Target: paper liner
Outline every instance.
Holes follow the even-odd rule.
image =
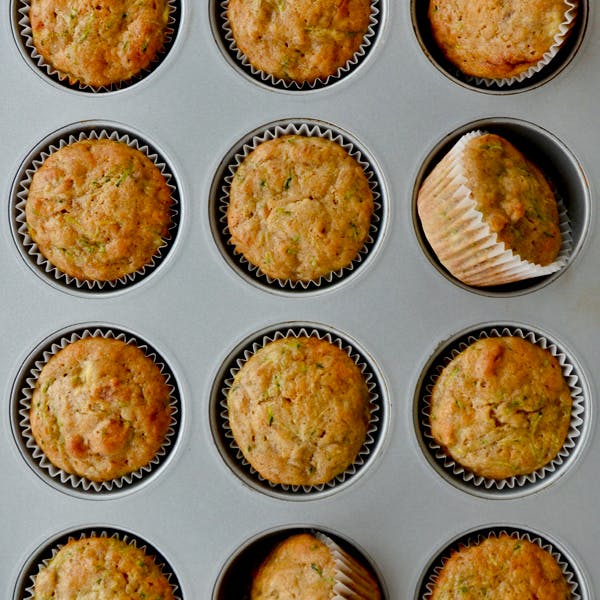
[[[301,82],[284,80],[254,67],[242,51],[238,48],[231,29],[228,18],[228,10],[229,0],[223,0],[218,4],[217,13],[218,21],[217,25],[219,34],[225,47],[235,64],[257,81],[272,87],[292,91],[304,91],[318,89],[331,85],[351,74],[364,60],[374,43],[380,26],[381,13],[380,6],[381,0],[371,0],[371,11],[368,28],[361,45],[355,54],[342,66],[337,69],[335,73],[325,78],[318,78],[310,82]]]
[[[230,161],[218,189],[217,214],[219,233],[225,246],[239,269],[272,287],[290,291],[303,291],[322,288],[335,283],[344,278],[360,267],[368,254],[372,252],[379,236],[383,215],[383,209],[381,187],[373,166],[364,152],[342,134],[331,128],[310,122],[296,121],[269,127],[242,143]],[[363,168],[372,193],[374,207],[367,239],[352,262],[345,267],[309,281],[297,281],[272,278],[255,265],[251,263],[237,250],[231,241],[227,221],[227,214],[231,184],[237,170],[248,155],[262,143],[287,135],[295,135],[323,138],[338,144]]]
[[[222,381],[219,420],[219,424],[229,445],[229,452],[239,466],[254,480],[273,490],[300,495],[307,495],[325,491],[345,482],[357,474],[365,465],[379,435],[382,407],[377,381],[373,370],[364,357],[347,342],[333,333],[300,327],[301,328],[275,330],[247,344],[240,357],[233,361]],[[344,471],[325,483],[317,485],[298,485],[278,484],[271,482],[258,473],[245,458],[235,440],[229,424],[227,397],[235,376],[245,363],[259,350],[269,343],[279,339],[300,337],[315,337],[333,344],[348,354],[360,369],[366,383],[369,393],[370,417],[366,438],[353,463]]]
[[[531,487],[531,492],[538,488],[533,484],[542,483],[545,478],[565,469],[568,465],[581,436],[586,412],[586,402],[577,372],[569,357],[554,343],[542,335],[519,327],[505,327],[501,329],[492,327],[470,335],[463,341],[444,351],[440,358],[436,359],[436,365],[423,383],[419,399],[419,424],[422,436],[429,452],[438,466],[454,478],[476,488],[508,493],[515,489]],[[431,394],[436,381],[447,364],[464,350],[479,339],[507,336],[516,336],[528,341],[546,350],[558,360],[564,377],[570,390],[572,401],[570,425],[563,445],[554,459],[542,467],[528,474],[501,479],[493,479],[480,476],[460,465],[440,447],[432,436],[429,417]]]
[[[167,367],[153,349],[130,334],[108,328],[85,329],[65,334],[48,343],[41,353],[41,358],[35,361],[25,378],[24,383],[18,391],[18,414],[19,418],[18,431],[36,466],[45,474],[68,488],[94,494],[114,492],[127,488],[153,472],[159,467],[171,449],[176,439],[179,426],[179,402],[176,384]],[[49,360],[61,350],[75,341],[90,337],[100,337],[119,340],[137,347],[156,364],[168,385],[171,411],[170,422],[164,441],[154,457],[143,467],[117,478],[101,482],[92,481],[84,477],[66,472],[52,464],[38,445],[32,434],[30,422],[31,402],[36,383],[42,369]]]
[[[94,94],[111,92],[129,87],[142,80],[155,70],[158,65],[162,62],[170,50],[177,34],[180,10],[180,0],[168,0],[169,10],[169,16],[165,32],[163,47],[157,54],[149,66],[136,75],[127,80],[118,82],[105,86],[94,86],[78,82],[70,82],[68,74],[59,71],[49,64],[45,60],[37,51],[33,42],[31,26],[29,15],[32,0],[14,0],[18,5],[16,17],[18,21],[16,25],[16,32],[20,37],[26,53],[36,67],[53,80],[70,89]]]
[[[69,287],[93,292],[110,291],[130,286],[140,280],[155,269],[168,253],[174,241],[179,220],[179,212],[178,191],[171,171],[163,159],[144,142],[131,134],[100,127],[87,131],[75,131],[68,133],[53,141],[35,156],[29,159],[29,164],[15,187],[16,193],[13,224],[24,255],[28,259],[49,278],[65,284]],[[160,170],[171,193],[171,205],[170,209],[171,223],[162,244],[149,262],[137,271],[125,275],[117,279],[108,281],[78,279],[63,272],[55,266],[42,254],[29,234],[27,226],[25,208],[33,176],[51,154],[69,145],[80,141],[97,139],[123,142],[130,147],[143,153]]]
[[[463,135],[428,176],[419,191],[417,204],[421,221],[427,240],[441,263],[455,277],[467,285],[481,287],[499,285],[552,274],[565,266],[572,251],[572,236],[567,214],[561,199],[555,192],[559,215],[559,226],[562,237],[561,249],[555,261],[544,266],[522,259],[502,242],[497,242],[497,236],[484,221],[467,183],[462,164],[463,153],[469,141],[486,133],[476,130]],[[429,203],[429,211],[422,206]]]
[[[335,564],[335,584],[333,589],[334,595],[331,600],[379,600],[381,597],[381,592],[375,577],[360,563],[346,552],[328,536],[321,532],[315,532],[315,537],[327,546],[333,556]]]
[[[146,553],[148,557],[155,559],[155,563],[172,587],[175,600],[182,600],[178,582],[171,567],[160,553],[141,538],[137,537],[123,531],[115,530],[87,528],[81,531],[74,531],[48,544],[38,551],[38,561],[30,570],[28,581],[23,583],[22,600],[35,600],[34,592],[35,580],[40,571],[44,569],[63,547],[69,542],[94,537],[117,539],[141,550]]]
[[[491,537],[498,537],[505,534],[517,540],[526,540],[537,545],[542,549],[550,553],[556,560],[564,576],[571,593],[569,600],[582,600],[581,585],[569,558],[555,545],[540,535],[532,532],[512,527],[493,527],[471,532],[450,544],[440,552],[429,569],[428,575],[421,588],[420,600],[429,600],[432,596],[436,580],[453,552],[460,549],[476,545]]]

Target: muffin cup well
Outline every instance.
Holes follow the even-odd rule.
[[[181,211],[178,185],[173,172],[166,160],[152,145],[137,134],[104,122],[98,122],[76,127],[67,127],[47,137],[30,153],[22,164],[13,184],[11,199],[11,224],[15,241],[24,259],[35,272],[51,284],[77,292],[104,294],[129,288],[154,272],[164,261],[174,245],[178,229]],[[171,223],[166,236],[151,261],[138,270],[111,281],[83,280],[68,275],[60,270],[47,260],[29,234],[26,219],[25,208],[32,179],[36,171],[51,154],[71,144],[82,141],[95,139],[118,141],[144,154],[161,172],[170,191],[172,204],[170,209]]]
[[[289,325],[263,330],[244,341],[233,351],[222,365],[221,370],[214,383],[211,399],[211,422],[214,439],[223,458],[233,472],[253,488],[269,495],[292,500],[312,499],[344,488],[362,474],[376,453],[384,434],[386,423],[385,405],[382,384],[375,368],[362,350],[337,332],[309,324]],[[279,484],[272,483],[260,475],[246,460],[234,439],[229,423],[227,396],[235,376],[244,364],[248,360],[260,349],[272,341],[285,338],[297,338],[299,337],[313,337],[330,342],[345,352],[361,370],[369,391],[370,415],[366,439],[354,461],[345,471],[323,484],[306,486]]]
[[[222,52],[231,65],[252,81],[272,89],[291,92],[306,92],[326,88],[346,78],[354,72],[363,64],[375,43],[382,25],[383,11],[383,0],[371,0],[371,10],[368,29],[358,50],[345,64],[337,69],[335,73],[325,78],[318,78],[310,82],[287,81],[258,69],[251,65],[244,53],[237,46],[228,19],[228,10],[229,0],[210,0],[213,4],[211,11],[211,22],[215,38],[218,42]]]
[[[14,385],[11,401],[13,405],[11,411],[13,430],[22,455],[34,472],[51,485],[67,493],[88,498],[105,498],[120,492],[126,493],[135,489],[152,478],[166,465],[175,447],[180,428],[181,412],[181,403],[179,390],[175,376],[162,357],[148,343],[131,333],[106,326],[90,326],[70,329],[47,340],[37,347],[24,364]],[[117,478],[101,482],[96,482],[61,469],[52,464],[38,445],[31,432],[30,418],[31,400],[39,374],[47,362],[62,349],[75,341],[91,337],[100,337],[119,340],[137,347],[158,366],[169,388],[171,414],[169,426],[164,441],[152,460],[139,469]]]
[[[209,210],[214,239],[227,262],[240,274],[250,282],[267,288],[272,291],[296,294],[327,289],[345,280],[360,270],[374,253],[382,237],[385,224],[386,211],[382,180],[377,170],[375,162],[359,144],[346,133],[329,124],[305,119],[290,119],[276,122],[253,131],[238,142],[222,162],[213,182]],[[373,197],[374,207],[368,235],[364,245],[352,262],[345,267],[310,281],[298,281],[275,279],[265,274],[256,266],[248,262],[242,254],[236,251],[231,241],[227,221],[227,213],[231,183],[239,166],[250,153],[262,143],[286,135],[295,135],[323,138],[338,144],[364,169]]]
[[[585,387],[575,362],[558,344],[545,335],[522,326],[508,325],[482,327],[458,336],[448,342],[431,360],[423,372],[415,398],[415,425],[420,444],[425,456],[439,474],[452,484],[470,493],[491,498],[508,498],[532,493],[551,483],[561,476],[577,457],[583,442],[587,418],[590,409],[585,392]],[[478,339],[505,336],[516,336],[528,341],[550,352],[559,362],[564,377],[570,389],[572,401],[570,425],[563,445],[554,459],[539,469],[529,474],[500,479],[490,479],[475,474],[459,464],[440,447],[432,436],[429,415],[431,393],[436,380],[447,364],[461,352]]]
[[[150,557],[154,558],[157,565],[172,587],[175,600],[183,600],[180,583],[172,567],[164,556],[157,549],[144,539],[130,532],[100,525],[75,529],[64,533],[60,533],[48,540],[33,553],[22,569],[14,593],[13,600],[34,600],[34,590],[35,578],[40,571],[47,566],[50,561],[60,550],[64,546],[71,541],[92,537],[112,538],[122,541],[143,551]]]
[[[31,26],[29,15],[31,0],[11,0],[12,6],[12,16],[14,36],[18,43],[21,53],[33,69],[46,79],[65,88],[80,92],[92,94],[100,94],[117,91],[130,87],[143,80],[156,70],[165,59],[172,47],[177,36],[182,13],[181,0],[169,0],[169,17],[166,29],[163,47],[148,67],[128,80],[114,83],[107,86],[94,86],[82,83],[71,83],[67,74],[59,72],[38,53],[33,42]]]

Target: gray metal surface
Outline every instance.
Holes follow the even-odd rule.
[[[83,95],[49,83],[23,59],[11,29],[10,2],[5,2],[0,17],[0,54],[2,58],[0,184],[4,201],[0,222],[1,315],[0,512],[0,598],[11,598],[21,568],[40,544],[62,531],[99,525],[133,531],[159,549],[176,571],[184,599],[209,599],[222,567],[236,549],[261,532],[291,525],[321,526],[356,542],[377,566],[392,600],[414,599],[422,572],[439,549],[464,532],[493,524],[530,528],[558,543],[581,570],[586,599],[600,597],[600,520],[598,516],[600,453],[597,412],[600,384],[598,365],[600,322],[600,241],[597,204],[600,193],[600,109],[600,14],[593,2],[589,8],[587,28],[578,52],[564,70],[543,85],[517,94],[487,94],[469,89],[442,75],[426,57],[412,28],[410,2],[385,2],[379,41],[356,72],[329,88],[303,93],[273,91],[239,74],[224,57],[212,33],[208,2],[184,1],[180,31],[170,53],[155,73],[133,86],[112,94]],[[379,368],[387,396],[387,427],[376,456],[356,481],[334,493],[302,502],[267,495],[243,483],[225,463],[211,433],[210,392],[224,360],[239,343],[261,329],[288,322],[310,322],[331,328],[355,340]],[[320,119],[352,134],[376,161],[386,195],[386,226],[375,255],[348,281],[319,292],[283,295],[249,283],[227,264],[212,235],[209,193],[220,163],[240,138],[269,122],[290,119]],[[413,187],[423,162],[445,136],[475,120],[499,118],[521,119],[551,133],[567,147],[579,163],[590,199],[588,207],[578,206],[580,236],[575,261],[545,285],[513,294],[478,294],[450,281],[434,267],[422,248],[413,223]],[[444,340],[483,323],[527,325],[557,341],[577,361],[589,397],[584,444],[563,475],[533,494],[501,499],[476,496],[450,484],[434,470],[422,452],[414,429],[413,402],[421,371]],[[49,284],[30,269],[12,239],[8,206],[13,180],[28,152],[54,130],[85,120],[111,121],[144,134],[167,158],[179,182],[182,211],[178,238],[168,257],[148,280],[112,295],[76,294]],[[150,482],[126,494],[91,499],[62,492],[38,477],[21,455],[11,427],[10,394],[23,362],[39,343],[61,329],[91,323],[105,323],[138,333],[166,359],[179,383],[184,416],[176,447],[167,465]]]

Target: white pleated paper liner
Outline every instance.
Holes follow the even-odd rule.
[[[426,199],[428,205],[435,201],[435,208],[419,215],[426,238],[437,258],[451,275],[466,285],[480,287],[503,285],[546,276],[557,272],[567,264],[573,248],[573,241],[570,223],[563,201],[553,188],[557,201],[559,217],[559,226],[562,238],[559,254],[553,262],[547,265],[539,265],[523,259],[497,239],[497,234],[492,232],[478,208],[464,173],[462,161],[465,149],[470,140],[485,135],[482,131],[476,130],[463,135],[428,176],[419,191],[418,208],[422,198]]]
[[[13,420],[13,429],[23,456],[33,470],[45,481],[54,487],[71,494],[91,498],[101,498],[111,494],[133,490],[145,482],[165,466],[177,440],[180,427],[181,405],[180,395],[176,379],[168,365],[156,350],[145,341],[127,332],[110,327],[99,326],[79,327],[55,336],[33,352],[24,364],[13,389],[11,416]],[[91,337],[99,337],[116,339],[137,347],[156,364],[168,385],[171,411],[169,426],[163,443],[153,458],[145,465],[139,469],[115,479],[101,482],[92,481],[84,477],[69,473],[53,465],[37,444],[31,432],[30,417],[31,402],[37,379],[43,368],[49,359],[62,349],[77,340]]]
[[[491,537],[498,537],[505,534],[517,540],[526,540],[537,545],[544,550],[550,553],[556,560],[566,580],[570,593],[569,600],[587,600],[587,595],[576,564],[572,558],[554,542],[549,541],[546,537],[536,532],[512,526],[489,526],[472,531],[457,538],[440,551],[433,559],[421,578],[416,600],[429,600],[432,596],[434,585],[443,567],[450,557],[453,551],[478,544]]]
[[[135,134],[113,127],[92,124],[79,127],[74,127],[63,130],[45,140],[25,159],[15,180],[11,197],[11,209],[13,234],[19,250],[24,258],[36,273],[53,285],[85,293],[102,294],[126,289],[139,282],[156,270],[164,260],[172,248],[177,234],[180,218],[180,201],[178,185],[175,176],[165,159],[158,150]],[[97,139],[122,142],[144,154],[161,172],[170,191],[171,200],[170,215],[171,221],[168,231],[156,253],[148,263],[138,270],[111,281],[83,280],[71,276],[63,272],[55,266],[42,254],[29,234],[26,219],[25,208],[32,179],[35,173],[50,155],[66,146],[80,141]]]
[[[386,212],[382,186],[373,161],[364,149],[360,148],[356,142],[332,126],[308,120],[286,120],[265,127],[245,137],[231,152],[230,158],[226,159],[217,177],[211,200],[214,204],[211,213],[214,233],[222,253],[231,266],[250,281],[277,291],[300,293],[325,289],[346,279],[362,267],[370,254],[373,254],[382,235],[382,229]],[[259,268],[251,263],[240,253],[236,251],[228,229],[227,216],[231,183],[239,166],[250,153],[262,143],[286,135],[295,135],[323,138],[338,144],[363,168],[373,196],[374,207],[367,239],[353,261],[345,267],[310,281],[299,281],[276,279],[267,275]]]
[[[99,94],[116,91],[130,87],[141,81],[156,70],[158,66],[162,63],[172,48],[178,33],[182,10],[181,0],[169,0],[169,14],[163,47],[148,67],[128,80],[114,83],[107,86],[94,86],[82,83],[70,83],[68,75],[60,72],[47,62],[37,51],[33,43],[31,25],[29,15],[31,4],[30,0],[11,0],[13,5],[12,14],[15,37],[19,41],[21,52],[33,68],[52,81],[71,90],[92,94]]]
[[[307,325],[298,325],[289,327],[274,328],[259,335],[246,343],[227,360],[223,367],[221,378],[217,381],[214,392],[213,407],[214,435],[218,438],[223,456],[230,467],[236,474],[256,489],[270,495],[291,499],[313,498],[351,483],[366,468],[383,434],[385,413],[383,391],[374,367],[360,350],[338,334],[325,329]],[[260,349],[272,341],[285,338],[297,338],[299,337],[313,337],[330,342],[347,353],[359,368],[365,380],[369,392],[370,414],[366,439],[352,464],[344,471],[326,483],[306,486],[279,484],[272,483],[260,475],[245,459],[234,438],[229,422],[227,397],[235,376],[245,363]]]
[[[97,526],[79,528],[56,536],[46,542],[35,551],[23,568],[16,586],[13,600],[35,600],[34,591],[35,579],[38,574],[67,543],[85,538],[96,537],[117,539],[141,550],[148,556],[152,558],[172,587],[175,600],[183,600],[180,583],[172,567],[160,551],[148,542],[140,537],[127,531],[110,527]]]
[[[415,411],[417,431],[423,449],[435,469],[450,482],[461,489],[479,495],[498,498],[511,497],[532,493],[549,484],[562,474],[576,457],[582,442],[584,423],[588,413],[588,402],[578,370],[572,358],[556,343],[543,334],[521,326],[489,326],[480,328],[459,337],[440,350],[426,369],[417,393]],[[436,381],[446,365],[462,351],[479,339],[505,336],[519,337],[546,350],[558,360],[563,374],[571,393],[572,403],[570,424],[564,444],[554,459],[539,469],[529,474],[500,479],[486,478],[475,474],[456,462],[440,447],[432,436],[429,418],[431,394]]]
[[[222,50],[233,64],[252,80],[272,88],[286,91],[299,92],[321,89],[330,86],[352,74],[365,60],[376,41],[381,27],[383,0],[371,0],[371,10],[368,28],[364,36],[363,41],[357,52],[342,66],[337,69],[335,73],[325,78],[318,78],[310,82],[287,81],[258,69],[251,65],[244,53],[238,48],[231,30],[228,18],[228,0],[211,0],[214,4],[215,36],[222,46]]]

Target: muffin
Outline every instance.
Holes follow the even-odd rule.
[[[418,191],[417,208],[424,234],[437,257],[452,275],[464,283],[475,286],[492,286],[549,274],[563,266],[559,256],[562,246],[561,224],[556,197],[541,171],[512,144],[499,135],[474,131],[463,136],[434,168]]]
[[[123,142],[107,139],[88,139],[66,145],[47,157],[33,175],[26,202],[25,211],[28,232],[40,252],[49,262],[63,273],[79,280],[104,282],[113,281],[136,272],[151,264],[159,249],[164,246],[171,222],[171,192],[161,171],[145,154]]]
[[[314,600],[350,599],[355,600],[379,600],[381,596],[378,584],[369,571],[343,551],[326,536],[303,533],[291,536],[279,543],[261,564],[252,581],[250,600],[265,600],[275,598],[288,598]]]
[[[113,338],[87,337],[68,344],[49,359],[37,378],[31,401],[30,417],[31,433],[39,447],[54,466],[66,472],[97,482],[109,481],[138,470],[148,464],[155,456],[165,441],[171,418],[170,389],[159,367],[137,347]]]
[[[354,261],[367,240],[374,207],[373,195],[364,168],[338,144],[325,138],[296,135],[285,135],[259,144],[239,165],[232,180],[227,211],[227,223],[231,242],[237,252],[263,273],[274,279],[305,282],[312,281],[349,266]]]
[[[508,79],[527,74],[532,69],[544,65],[563,43],[567,32],[575,18],[573,13],[574,2],[562,0],[507,0],[500,2],[496,0],[481,0],[477,2],[466,0],[430,0],[428,14],[433,37],[446,59],[467,76],[496,80]]]
[[[431,393],[429,418],[432,436],[438,445],[456,462],[477,475],[491,479],[500,479],[532,473],[552,461],[563,446],[570,426],[572,401],[569,387],[562,374],[559,362],[549,351],[516,335],[480,339],[468,346],[446,365],[435,382]]]
[[[127,81],[148,67],[163,48],[169,16],[169,0],[154,0],[150,2],[132,2],[128,0],[30,0],[29,14],[33,44],[46,63],[56,70],[61,77],[67,78],[70,84],[78,84],[100,87]]]
[[[42,600],[76,598],[127,600],[138,598],[174,600],[173,588],[153,558],[137,547],[115,538],[98,537],[93,536],[70,541],[58,551],[54,557],[36,574],[32,600]]]
[[[356,459],[366,439],[370,415],[369,390],[360,369],[348,354],[332,343],[315,337],[289,337],[267,343],[245,362],[235,376],[227,395],[228,419],[235,442],[250,465],[264,478],[273,484],[312,486],[327,482],[345,471]]]
[[[227,11],[227,21],[237,46],[254,68],[277,79],[301,83],[309,83],[334,75],[352,59],[362,45],[370,23],[371,0],[304,0],[268,2],[257,2],[253,0],[229,0]]]
[[[519,539],[502,534],[497,537],[489,537],[478,544],[461,548],[453,552],[435,579],[430,600],[489,598],[495,600],[538,598],[546,600],[568,600],[571,596],[569,587],[559,564],[551,554],[536,544],[525,539]]]

